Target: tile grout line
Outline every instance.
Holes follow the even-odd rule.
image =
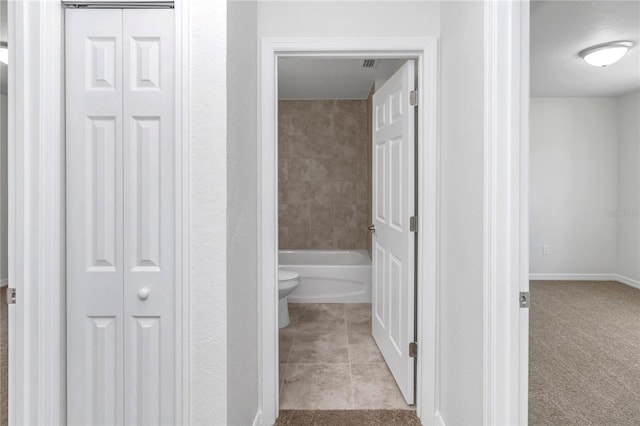
[[[287,361],[285,364],[285,370],[284,370],[282,382],[279,387],[279,392],[281,396],[285,383],[289,366],[291,354],[293,347],[294,341],[295,343],[296,334],[294,331],[292,334],[292,339],[290,348],[289,352],[287,356]],[[296,322],[295,328],[297,328],[298,324]],[[300,313],[298,311],[298,321],[299,319],[299,315]],[[303,308],[301,307],[298,309],[300,310]],[[280,402],[279,400],[279,404],[280,406]]]
[[[348,363],[349,367],[350,385],[351,405],[351,409],[356,409],[355,398],[355,391],[353,379],[353,375],[351,362],[351,358],[349,336],[349,323],[346,305],[344,314],[345,316],[345,322],[347,342]]]

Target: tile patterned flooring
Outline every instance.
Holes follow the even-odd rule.
[[[299,409],[330,410],[353,409],[414,409],[406,404],[371,335],[371,304],[289,304],[291,322],[289,326],[280,330],[279,336],[280,378],[280,408],[284,410]]]

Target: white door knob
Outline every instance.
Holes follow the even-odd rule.
[[[143,301],[147,299],[149,295],[149,289],[147,288],[140,288],[138,292],[138,298]]]

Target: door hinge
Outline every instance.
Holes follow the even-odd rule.
[[[519,302],[520,306],[520,308],[530,308],[530,303],[531,299],[530,292],[520,292]]]
[[[416,216],[411,216],[410,219],[409,226],[410,232],[418,232],[418,217]]]
[[[418,91],[416,90],[411,90],[409,94],[409,99],[411,107],[412,106],[417,106],[418,104]]]
[[[17,289],[8,287],[6,290],[6,294],[7,302],[8,305],[17,303],[16,302],[16,290]]]
[[[417,356],[418,346],[417,342],[410,342],[409,345],[409,357],[412,358],[416,358]]]

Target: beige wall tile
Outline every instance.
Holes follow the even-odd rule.
[[[362,205],[368,206],[369,200],[369,196],[370,188],[368,184],[369,183],[359,182],[358,181],[356,189],[356,200],[357,204]],[[286,165],[283,166],[286,167]]]
[[[283,158],[279,160],[278,176],[279,182],[284,182],[288,180],[288,171],[289,159]]]
[[[343,182],[335,182],[334,185],[335,195],[334,202],[337,204],[345,204],[356,203],[357,199],[356,182],[350,181],[345,181]]]
[[[279,204],[279,226],[286,227],[310,227],[310,204]]]
[[[311,202],[313,204],[332,204],[334,197],[334,190],[333,186],[331,182],[315,182],[310,184],[311,197],[312,195]]]
[[[316,101],[279,101],[279,110],[279,202],[285,206],[279,209],[279,225],[287,230],[280,234],[280,248],[285,249],[362,249],[366,248],[371,237],[361,231],[369,225],[370,195],[371,180],[370,173],[371,146],[370,142],[369,119],[370,108],[368,100],[320,100]]]
[[[333,159],[336,154],[336,146],[333,136],[288,136],[288,154],[290,158],[304,158],[327,159]]]
[[[279,233],[278,231],[279,237],[279,246],[281,247],[285,247],[289,246],[288,233],[288,227],[285,227],[279,226]]]
[[[311,204],[311,209],[310,213],[311,221],[311,227],[320,228],[332,228],[334,224],[334,207],[333,203],[326,203],[324,204]],[[331,230],[331,234],[333,234],[332,229]]]
[[[334,226],[334,238],[336,242],[336,246],[339,248],[348,247],[351,249],[360,249],[364,248],[362,242],[363,241],[358,241],[357,231],[357,227],[347,226]]]
[[[289,164],[289,168],[288,175],[292,181],[314,181],[327,182],[331,180],[331,174],[332,168],[330,159],[308,159],[292,158],[288,160]]]
[[[358,224],[357,219],[356,204],[336,204],[334,211],[334,222],[337,226],[357,228]]]
[[[310,228],[307,224],[307,226],[303,226],[289,227],[289,236],[288,240],[289,246],[284,248],[295,249],[311,249],[311,243]]]

